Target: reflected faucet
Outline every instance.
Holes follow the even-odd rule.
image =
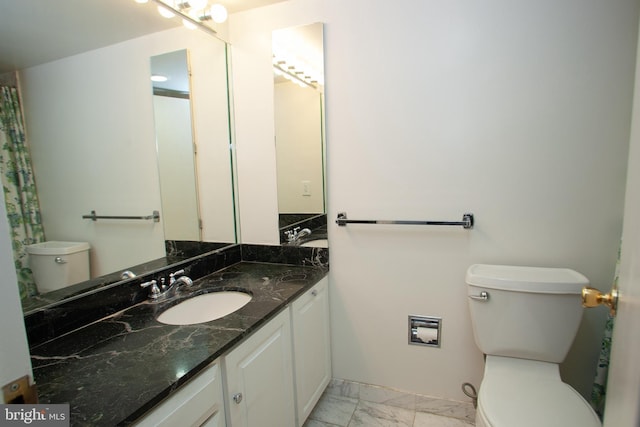
[[[129,270],[126,270],[122,272],[120,278],[124,280],[136,277],[136,274]]]
[[[285,235],[287,236],[287,241],[288,243],[292,243],[297,241],[301,238],[309,235],[312,233],[310,229],[309,228],[305,228],[301,230],[300,231],[300,227],[297,227],[292,230],[285,231]]]

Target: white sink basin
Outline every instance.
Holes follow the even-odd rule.
[[[215,320],[221,318],[238,310],[244,306],[252,299],[251,295],[242,292],[228,291],[222,291],[205,294],[190,298],[168,309],[158,316],[157,320],[161,323],[172,325],[187,325],[203,323]]]
[[[301,244],[300,246],[305,247],[313,247],[324,248],[328,248],[328,243],[327,239],[319,239],[315,240],[311,240]]]

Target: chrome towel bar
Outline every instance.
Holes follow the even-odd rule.
[[[160,216],[159,211],[153,211],[151,215],[143,216],[111,216],[97,215],[95,210],[92,210],[90,215],[83,215],[82,218],[85,219],[90,219],[96,221],[99,219],[104,219],[127,220],[152,220],[155,222],[160,222]]]
[[[465,213],[463,216],[462,221],[416,221],[394,220],[355,220],[347,219],[347,215],[346,212],[339,212],[336,221],[339,226],[345,226],[348,224],[380,224],[403,225],[433,225],[456,226],[461,226],[465,229],[472,229],[474,224],[474,215],[471,213]]]

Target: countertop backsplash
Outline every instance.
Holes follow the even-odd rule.
[[[291,246],[246,245],[242,244],[228,247],[188,259],[161,270],[148,274],[140,275],[129,281],[82,294],[76,298],[70,298],[59,303],[47,306],[27,314],[24,318],[30,349],[49,341],[139,303],[147,299],[149,290],[141,288],[140,284],[152,280],[160,281],[162,277],[167,278],[170,273],[182,269],[191,279],[196,280],[242,261],[274,263],[328,268],[328,249]]]

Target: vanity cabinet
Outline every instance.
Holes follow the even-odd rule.
[[[296,422],[295,415],[293,380],[290,311],[288,307],[224,357],[226,381],[226,392],[227,422],[234,427],[263,427],[267,426],[294,427]]]
[[[330,331],[329,308],[329,294],[328,279],[326,276],[312,288],[291,304],[295,377],[297,425],[302,426],[321,396],[331,379]]]
[[[318,401],[331,378],[328,277],[325,277],[243,341],[239,345],[184,385],[136,424],[141,427],[154,426],[254,427],[276,426],[281,427],[301,427]]]
[[[217,360],[211,364],[202,372],[185,384],[157,407],[135,424],[138,427],[164,426],[169,427],[179,426],[192,427],[225,427],[225,417],[221,367]]]

